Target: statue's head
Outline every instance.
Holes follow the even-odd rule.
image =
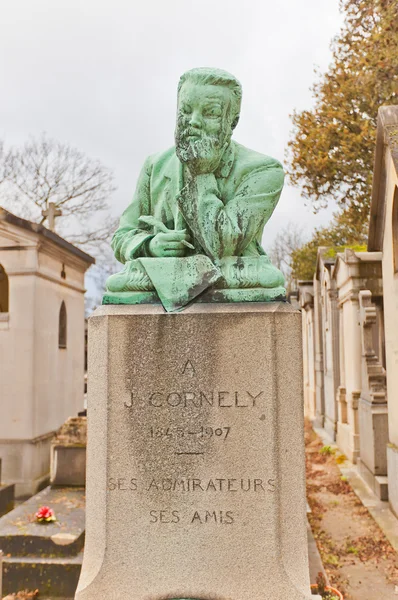
[[[239,119],[242,94],[242,88],[240,83],[234,76],[223,70],[211,68],[195,68],[183,74],[180,79],[178,89],[177,121],[175,133],[176,153],[183,163],[194,157],[199,157],[204,154],[221,152],[230,139]]]

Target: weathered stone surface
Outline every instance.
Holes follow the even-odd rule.
[[[166,314],[157,306],[102,306],[90,320],[88,425],[87,532],[83,568],[76,596],[77,600],[167,598],[227,598],[233,600],[310,600],[307,553],[302,398],[301,317],[288,304],[193,305],[181,314]]]
[[[73,597],[75,592],[81,569],[82,559],[82,552],[76,556],[70,557],[45,558],[35,557],[4,557],[3,562],[3,594],[10,594],[25,589],[33,590],[40,589],[40,600],[47,598],[53,600],[56,598],[62,600]]]
[[[5,552],[3,574],[3,594],[9,594],[24,589],[39,589],[40,597],[71,597],[75,592],[82,564],[82,550],[84,542],[85,510],[84,490],[61,488],[55,490],[48,487],[0,519],[0,547]],[[56,522],[45,524],[36,523],[34,517],[39,507],[45,505],[50,506],[54,511],[57,518]]]
[[[57,432],[53,440],[53,445],[80,447],[85,447],[87,443],[87,416],[79,416],[77,417],[69,417]]]
[[[84,487],[86,474],[86,447],[60,446],[53,445],[51,451],[51,484],[53,487],[58,486],[71,486]]]
[[[51,486],[76,486],[80,487],[85,486],[86,468],[87,419],[85,416],[71,417],[65,422],[57,433],[52,443],[51,450]]]
[[[12,510],[14,506],[15,486],[14,484],[5,484],[0,486],[0,517]]]
[[[84,491],[75,489],[58,489],[54,490],[48,487],[19,506],[0,519],[0,547],[6,555],[11,555],[15,557],[32,556],[36,555],[40,557],[57,557],[77,555],[81,551],[84,541],[85,514]],[[41,524],[35,521],[34,515],[41,506],[48,506],[53,509],[57,520],[53,523]]]

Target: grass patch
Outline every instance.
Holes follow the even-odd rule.
[[[330,445],[324,445],[319,451],[319,453],[323,456],[329,456],[335,454],[336,450],[331,447]]]

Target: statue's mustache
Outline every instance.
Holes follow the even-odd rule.
[[[194,128],[189,128],[184,131],[184,135],[189,136],[187,135],[191,135],[201,137],[204,135],[202,131]]]
[[[209,141],[214,143],[218,143],[218,136],[213,136],[206,134],[200,130],[193,128],[189,127],[181,131],[178,131],[178,136],[179,140],[185,142],[190,140],[190,138],[195,138],[197,139],[192,141]]]

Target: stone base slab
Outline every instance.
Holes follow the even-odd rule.
[[[14,484],[5,484],[0,486],[0,517],[12,510],[14,506],[15,486]]]
[[[51,484],[53,487],[58,486],[71,486],[84,487],[86,475],[86,448],[79,446],[62,446],[52,445],[51,452]]]
[[[72,598],[76,590],[81,568],[83,557],[81,552],[79,555],[72,557],[52,558],[30,557],[7,557],[3,558],[3,594],[6,595],[18,592],[22,589],[32,590],[39,589],[41,598],[65,600],[67,598]]]
[[[76,555],[83,549],[85,526],[85,513],[84,490],[63,488],[54,490],[48,487],[18,506],[0,519],[0,547],[6,555],[19,556],[59,557]],[[48,506],[53,509],[57,520],[51,523],[42,524],[35,521],[33,517],[41,506]]]
[[[15,483],[15,493],[16,497],[26,497],[31,496],[44,487],[49,480],[50,472],[50,455],[51,441],[55,432],[51,432],[46,435],[32,440],[4,440],[0,439],[0,455],[2,458],[2,482],[9,484]]]
[[[301,341],[301,315],[288,304],[247,303],[243,304],[195,304],[179,314],[165,314],[160,306],[101,306],[89,320],[88,437],[86,540],[83,566],[76,599],[143,600],[147,598],[228,598],[232,600],[316,600],[310,595],[306,527]]]
[[[359,401],[358,413],[359,421],[359,432],[360,458],[362,462],[373,476],[387,476],[387,460],[386,449],[388,441],[388,412],[387,403],[373,403],[361,397]]]
[[[84,490],[61,488],[54,490],[48,487],[11,511],[0,519],[0,548],[4,550],[3,569],[3,595],[14,593],[23,589],[40,590],[40,598],[65,598],[74,596],[81,569],[85,527],[85,495]],[[46,524],[35,523],[33,516],[43,504],[53,508],[57,521]]]
[[[362,478],[380,500],[384,501],[388,501],[388,480],[387,476],[376,475],[369,470],[364,462],[358,457],[357,464],[359,473]]]
[[[281,286],[276,288],[253,288],[231,289],[216,289],[205,292],[194,300],[198,303],[223,303],[230,302],[234,303],[241,302],[265,302],[286,301],[286,290]],[[160,300],[156,292],[105,292],[102,301],[102,305],[129,305],[152,304],[160,304]]]
[[[336,438],[336,442],[340,449],[347,457],[352,463],[356,464],[357,460],[359,456],[359,438],[358,434],[354,434],[350,425],[346,423],[339,422],[337,432]]]

